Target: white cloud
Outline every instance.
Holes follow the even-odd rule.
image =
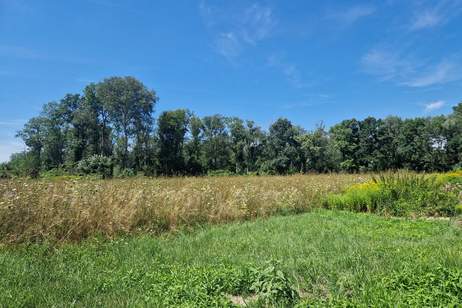
[[[263,7],[257,4],[255,4],[245,10],[241,24],[242,29],[241,30],[242,38],[248,43],[255,45],[259,41],[263,40],[271,35],[271,32],[275,26],[275,22],[272,10],[268,7]]]
[[[427,112],[431,112],[440,109],[445,106],[445,102],[441,100],[437,100],[437,101],[430,102],[426,104],[425,105],[425,111]]]
[[[404,78],[409,75],[413,74],[416,68],[410,59],[406,59],[401,55],[391,52],[387,50],[373,49],[364,55],[361,60],[361,65],[364,71],[369,74],[377,76],[382,80],[399,80]]]
[[[415,78],[403,83],[411,87],[423,87],[435,85],[442,84],[459,79],[460,77],[457,71],[460,73],[460,70],[455,63],[444,61],[433,66],[429,68],[427,71],[420,75],[415,77]]]
[[[352,24],[356,22],[365,17],[367,17],[372,15],[377,11],[374,7],[366,5],[358,5],[345,9],[339,10],[333,13],[331,13],[327,16],[330,18],[336,19],[338,21],[347,24]]]
[[[417,88],[443,84],[457,80],[462,79],[462,67],[457,60],[448,58],[438,62],[430,62],[398,52],[394,52],[386,50],[374,49],[365,54],[360,61],[363,71],[369,74],[377,77],[382,81],[390,81],[399,85]]]
[[[276,24],[272,9],[256,3],[240,10],[234,10],[230,9],[225,11],[221,8],[215,7],[207,4],[205,0],[199,4],[199,9],[204,23],[212,34],[214,43],[212,43],[217,52],[230,60],[238,56],[249,47],[255,46],[260,42],[270,37]]]

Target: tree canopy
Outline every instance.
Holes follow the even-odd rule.
[[[322,125],[311,131],[306,131],[285,118],[277,119],[266,132],[252,121],[217,114],[200,118],[187,109],[163,111],[155,121],[154,110],[159,99],[155,91],[149,89],[140,81],[132,77],[110,77],[98,83],[88,84],[80,94],[67,94],[60,101],[45,103],[40,114],[30,119],[17,134],[24,142],[28,150],[23,153],[13,154],[8,164],[3,164],[0,173],[35,176],[54,170],[69,173],[100,173],[104,176],[136,174],[140,172],[149,175],[200,175],[210,173],[257,174],[285,174],[305,172],[354,172],[377,171],[404,168],[419,171],[439,171],[462,167],[462,103],[454,107],[452,114],[433,117],[402,119],[394,116],[381,119],[370,117],[362,120],[347,119],[327,129]]]

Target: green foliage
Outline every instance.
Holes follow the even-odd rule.
[[[113,171],[113,165],[111,157],[107,157],[100,155],[94,155],[80,161],[77,165],[77,171],[85,175],[98,175],[104,178],[108,178],[112,177]]]
[[[0,163],[0,179],[6,179],[11,178],[11,171],[8,165],[9,164],[4,163]]]
[[[56,168],[41,172],[40,177],[43,178],[59,178],[64,177],[69,175],[69,173],[65,170],[61,168]]]
[[[280,118],[273,123],[270,127],[268,136],[266,140],[264,151],[264,162],[262,165],[262,171],[267,173],[286,174],[293,174],[298,172],[302,172],[304,168],[304,164],[301,153],[298,138],[302,131],[300,128],[294,126],[288,119]]]
[[[279,304],[289,305],[295,303],[299,298],[299,294],[288,277],[283,271],[279,269],[280,265],[280,262],[273,261],[269,261],[263,269],[251,269],[251,274],[254,278],[250,288],[251,292],[257,295],[258,300],[266,305],[264,306]]]
[[[137,174],[134,169],[130,168],[122,168],[118,167],[114,169],[114,176],[117,178],[127,178],[132,177],[137,175]]]
[[[325,298],[313,298],[305,299],[296,307],[317,306],[352,307],[363,306],[366,302],[368,306],[380,307],[392,305],[402,307],[458,307],[462,299],[462,273],[460,269],[454,268],[450,269],[441,265],[437,266],[431,266],[425,269],[413,266],[406,266],[405,268],[386,274],[380,277],[373,277],[373,283],[368,285],[356,296],[332,296]]]
[[[447,174],[443,176],[421,175],[406,173],[393,174],[383,175],[370,182],[354,185],[346,190],[343,194],[332,194],[326,197],[324,205],[329,208],[343,209],[364,212],[371,212],[388,215],[399,216],[453,216],[456,212],[456,206],[459,201],[459,195],[462,191],[462,186],[454,183],[461,180],[462,176],[457,174]]]
[[[319,126],[315,131],[300,135],[296,137],[301,149],[306,171],[313,171],[322,172],[335,171],[339,170],[340,154],[338,150],[330,140],[328,135],[323,126]]]
[[[230,169],[231,157],[231,152],[229,135],[226,123],[226,118],[220,115],[215,115],[211,116],[207,116],[202,119],[204,140],[202,144],[203,154],[202,161],[206,170],[225,170]]]
[[[117,134],[117,144],[119,148],[117,159],[122,169],[129,167],[129,147],[131,139],[135,141],[136,156],[142,161],[138,161],[139,166],[148,160],[147,153],[148,136],[151,130],[153,121],[152,116],[155,104],[158,99],[155,92],[146,88],[141,82],[132,77],[112,77],[104,80],[96,86],[96,96],[102,104],[103,108],[107,110],[107,114]]]
[[[11,171],[12,175],[17,176],[37,178],[39,176],[40,168],[40,159],[36,153],[32,151],[27,152],[23,152],[17,153],[12,154],[8,163],[8,167]]]
[[[158,137],[159,157],[160,170],[163,175],[179,175],[185,172],[185,161],[183,149],[183,145],[188,126],[189,118],[188,111],[181,109],[173,111],[165,111],[159,116],[157,133]]]
[[[159,237],[148,235],[115,238],[111,240],[93,238],[78,244],[49,245],[45,243],[0,247],[0,302],[7,307],[27,306],[90,307],[96,306],[211,307],[230,307],[240,305],[255,307],[313,307],[334,306],[361,307],[408,306],[435,307],[456,305],[461,302],[462,234],[460,228],[447,222],[435,221],[391,219],[373,215],[323,210],[295,216],[278,217],[250,222],[200,228],[194,231]],[[281,260],[276,263],[265,260]]]
[[[458,269],[451,269],[441,266],[438,266],[425,270],[413,268],[406,268],[383,279],[384,287],[394,293],[402,294],[402,301],[408,306],[432,307],[441,306],[454,307],[460,304],[462,299],[462,272]]]
[[[227,170],[236,174],[255,172],[267,174],[291,174],[309,172],[373,172],[405,169],[417,171],[447,171],[462,165],[462,103],[455,107],[451,115],[422,118],[402,119],[398,117],[354,119],[343,120],[326,131],[322,125],[309,133],[284,118],[277,119],[266,132],[252,122],[233,117],[225,117],[218,114],[201,118],[184,109],[162,112],[158,119],[156,128],[153,113],[159,97],[134,77],[110,77],[98,83],[91,83],[85,87],[82,94],[66,94],[61,100],[45,104],[38,116],[31,118],[17,134],[24,142],[28,149],[28,167],[20,168],[17,175],[36,177],[42,172],[60,167],[71,172],[78,162],[93,155],[109,156],[119,170],[130,169],[148,175],[203,175],[216,170]]]
[[[462,215],[462,204],[460,204],[455,207],[456,214],[461,215]]]

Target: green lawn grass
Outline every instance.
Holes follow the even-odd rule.
[[[321,210],[301,215],[278,217],[247,222],[205,227],[189,232],[153,237],[147,235],[118,238],[112,241],[93,239],[77,244],[67,244],[59,247],[43,244],[12,246],[0,246],[0,305],[11,306],[189,306],[221,306],[232,305],[231,294],[234,302],[246,301],[257,307],[265,299],[276,305],[343,305],[366,306],[402,305],[431,306],[462,302],[462,235],[462,231],[454,220],[414,220],[386,218],[368,214]],[[297,291],[299,298],[284,302],[285,286]],[[277,268],[259,276],[272,264]]]

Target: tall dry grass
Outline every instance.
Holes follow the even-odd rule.
[[[0,181],[0,242],[17,242],[49,240],[53,241],[80,240],[96,234],[110,237],[121,233],[140,232],[152,232],[156,233],[204,223],[220,223],[238,220],[244,220],[276,214],[303,212],[320,205],[320,198],[329,192],[337,192],[349,185],[366,180],[367,176],[361,175],[295,175],[295,176],[253,177],[164,178],[156,179],[140,178],[105,180],[78,179],[72,180],[32,180],[20,179]]]

